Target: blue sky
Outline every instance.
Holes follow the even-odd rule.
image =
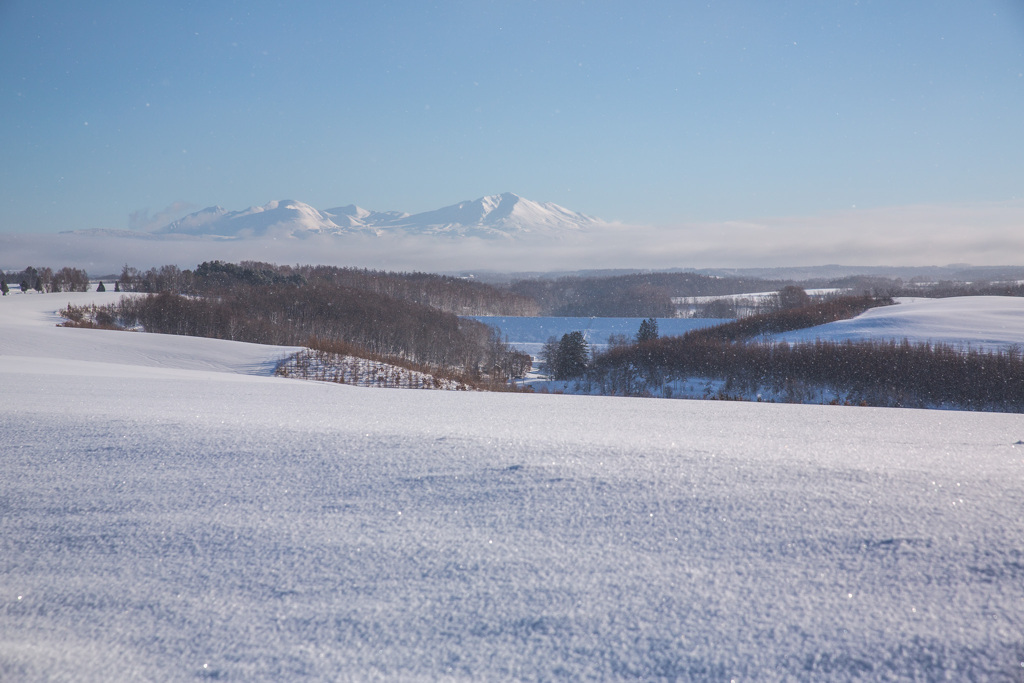
[[[1024,197],[1024,6],[1019,0],[699,2],[509,1],[423,2],[98,2],[0,1],[0,232],[50,232],[73,229],[134,227],[216,203],[232,210],[289,197],[323,209],[355,202],[369,209],[417,212],[506,190],[614,221],[664,226],[762,220],[882,207],[1020,202]]]

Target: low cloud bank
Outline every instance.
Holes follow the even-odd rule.
[[[132,230],[150,231],[160,228],[189,212],[199,208],[189,202],[177,201],[167,207],[150,216],[148,208],[134,211],[129,214],[129,225]]]
[[[942,265],[955,262],[982,265],[1024,264],[1024,201],[970,205],[916,206],[844,211],[812,216],[783,217],[754,221],[694,223],[671,226],[636,226],[613,224],[556,240],[492,240],[472,238],[458,240],[426,236],[347,236],[313,235],[301,238],[278,236],[242,239],[158,237],[142,232],[83,232],[39,235],[0,234],[0,269],[21,269],[28,265],[71,266],[84,268],[93,276],[118,273],[124,264],[145,268],[171,263],[188,268],[207,260],[257,260],[278,263],[316,263],[397,270],[452,271],[471,269],[534,271],[600,268],[675,268],[803,266],[837,263],[856,265]]]

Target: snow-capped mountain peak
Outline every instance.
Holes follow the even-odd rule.
[[[438,235],[452,237],[516,238],[530,236],[559,237],[566,234],[579,232],[602,222],[595,218],[569,210],[556,204],[536,202],[512,193],[504,193],[465,201],[438,209],[412,215],[394,211],[382,212],[372,211],[353,204],[320,211],[309,205],[295,200],[278,200],[239,211],[228,211],[219,206],[209,207],[165,226],[155,233],[201,236],[245,237],[267,235],[305,236],[311,234],[340,234],[357,232],[377,234]]]
[[[228,214],[227,210],[220,206],[212,206],[193,213],[156,230],[157,233],[198,235],[211,233],[207,232],[208,228],[216,225],[221,218]]]
[[[527,199],[513,193],[504,193],[465,201],[443,208],[410,216],[402,227],[408,232],[442,233],[496,237],[509,237],[530,234],[553,235],[566,232],[576,232],[588,226],[600,223],[598,219],[572,211],[553,203],[542,203]]]
[[[289,234],[331,232],[337,232],[342,229],[327,216],[308,204],[293,200],[274,200],[262,206],[255,206],[239,211],[229,212],[218,206],[207,208],[171,223],[156,232],[164,234],[229,236],[234,237],[257,236],[281,232]]]

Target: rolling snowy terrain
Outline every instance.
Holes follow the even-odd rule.
[[[870,339],[901,340],[906,339],[912,343],[939,343],[961,348],[972,348],[982,350],[1007,350],[1013,347],[1019,351],[1024,344],[1024,298],[997,296],[967,296],[940,299],[918,298],[900,298],[895,305],[870,309],[856,318],[777,335],[778,340],[791,342],[823,340],[841,341]]]
[[[59,328],[53,311],[70,303],[110,300],[115,294],[20,295],[0,298],[0,468],[0,680],[342,680],[389,679],[974,680],[1019,681],[1024,666],[1024,415],[568,396],[371,389],[271,377],[275,362],[294,349],[135,333]]]

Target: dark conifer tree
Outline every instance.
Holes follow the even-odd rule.
[[[554,377],[556,367],[558,364],[558,356],[559,346],[558,341],[555,336],[550,336],[544,344],[540,353],[540,357],[546,367],[547,372],[550,377]]]
[[[563,335],[558,346],[558,356],[554,371],[555,379],[560,380],[570,379],[581,376],[586,371],[589,352],[588,346],[582,331],[575,331]]]
[[[659,334],[657,320],[652,317],[641,322],[639,329],[636,336],[637,343],[640,343],[658,338]]]
[[[781,289],[778,294],[780,307],[783,309],[796,309],[804,307],[810,304],[810,297],[803,288],[793,285],[789,285]]]

